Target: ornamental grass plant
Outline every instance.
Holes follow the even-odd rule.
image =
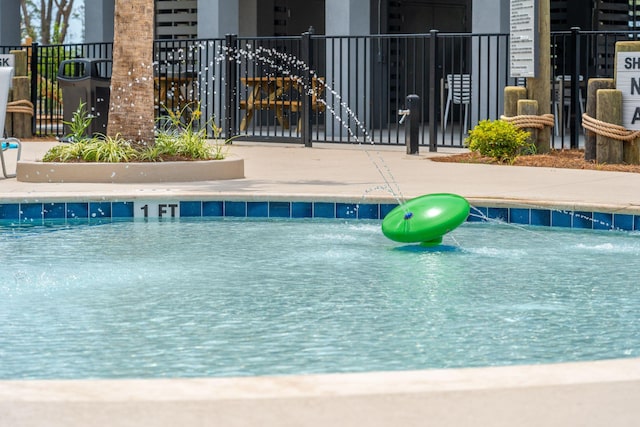
[[[156,138],[153,144],[140,144],[125,140],[118,135],[112,137],[103,135],[88,136],[87,131],[93,118],[87,113],[85,104],[81,103],[70,122],[64,122],[69,128],[69,133],[66,137],[71,143],[54,146],[43,157],[43,162],[107,162],[111,163],[128,162],[192,161],[199,160],[220,160],[226,157],[231,139],[213,143],[206,137],[211,129],[214,141],[219,141],[221,130],[212,119],[202,123],[201,119],[202,115],[200,104],[188,104],[176,113],[166,108],[165,113],[156,124]]]

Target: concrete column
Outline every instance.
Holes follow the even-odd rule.
[[[325,27],[327,35],[366,35],[370,34],[370,0],[325,0]]]
[[[84,40],[87,43],[95,43],[112,42],[114,38],[114,10],[115,0],[85,0],[85,5],[84,9],[85,13]]]
[[[199,39],[223,39],[228,34],[238,35],[240,31],[239,18],[240,6],[241,2],[244,7],[249,7],[244,0],[197,0],[198,14],[197,34]],[[226,81],[224,62],[217,62],[208,64],[201,64],[201,67],[208,67],[216,70],[216,78],[201,87],[201,99],[204,104],[204,111],[215,111],[215,123],[220,126],[226,121],[224,106],[227,100],[224,98]],[[208,50],[208,57],[213,58],[219,53],[218,48],[224,45],[224,39],[213,46],[209,44],[201,47]],[[201,70],[203,75],[208,75],[211,71]],[[210,119],[210,116],[202,119]]]
[[[326,51],[326,81],[332,83],[333,87],[326,90],[325,98],[329,107],[335,109],[336,115],[342,119],[343,123],[351,123],[350,127],[351,131],[358,135],[360,142],[368,142],[362,138],[362,130],[354,124],[354,120],[340,104],[344,102],[353,112],[361,123],[370,123],[367,102],[371,88],[365,87],[365,83],[371,84],[370,66],[364,63],[364,57],[371,58],[371,51],[365,54],[365,50],[370,49],[371,44],[367,44],[365,39],[332,39],[331,36],[355,36],[371,34],[370,9],[370,0],[325,0],[325,32],[328,37]],[[326,130],[327,136],[347,132],[327,108],[326,117]],[[336,91],[342,100],[332,94],[331,90]]]
[[[4,1],[0,2],[0,46],[20,46],[21,42],[20,25],[20,13],[19,2],[17,1]]]
[[[238,35],[242,37],[254,37],[258,35],[258,0],[239,0],[239,16],[242,16],[242,19],[239,19],[239,30]]]
[[[472,53],[472,100],[479,105],[471,109],[472,113],[471,123],[472,129],[478,122],[480,117],[485,118],[494,115],[497,119],[502,112],[501,110],[504,104],[504,88],[507,84],[508,72],[508,58],[505,54],[508,50],[508,40],[495,38],[474,38]],[[472,32],[483,34],[510,33],[510,0],[484,0],[481,7],[472,7]],[[482,80],[478,75],[477,70],[483,70]],[[494,76],[497,76],[498,84],[495,84],[496,80]]]
[[[198,0],[198,38],[223,38],[227,34],[239,34],[240,25],[239,24],[239,18],[240,0]]]

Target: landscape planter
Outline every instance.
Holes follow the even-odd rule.
[[[16,179],[21,182],[50,183],[145,183],[203,181],[236,179],[244,178],[244,159],[232,156],[221,160],[192,161],[151,162],[121,163],[67,163],[32,161],[18,161],[16,171]]]

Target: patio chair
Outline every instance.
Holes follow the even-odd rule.
[[[5,137],[5,123],[9,89],[13,73],[13,67],[0,67],[0,163],[2,167],[3,176],[6,178],[11,178],[16,176],[16,174],[8,174],[7,171],[5,162],[4,153],[7,150],[17,148],[17,160],[20,160],[21,150],[21,144],[19,139],[11,137]]]
[[[464,105],[464,120],[463,124],[465,133],[466,133],[468,124],[468,116],[471,99],[471,76],[468,74],[449,74],[446,76],[448,93],[446,103],[444,117],[444,131],[447,128],[449,112],[452,104]]]
[[[555,124],[554,127],[556,136],[559,135],[561,121],[565,128],[568,128],[570,124],[571,92],[571,75],[561,75],[556,77],[555,82],[552,82],[553,90],[553,97]],[[585,108],[582,88],[579,88],[579,98],[580,118],[584,113]],[[579,75],[579,82],[582,83],[583,79],[583,75]],[[565,108],[567,113],[565,116]]]

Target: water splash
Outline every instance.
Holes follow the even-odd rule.
[[[294,70],[302,71],[323,87],[324,93],[328,92],[339,101],[339,105],[353,122],[357,130],[361,132],[364,137],[364,141],[373,146],[375,144],[366,127],[338,92],[333,88],[303,61],[293,55],[281,52],[274,49],[261,47],[253,49],[251,45],[246,45],[246,49],[225,46],[221,46],[215,60],[219,62],[230,59],[238,62],[243,58],[267,66],[274,71],[292,79],[297,85],[303,89],[303,93],[308,96],[313,96],[316,91],[304,78],[297,74],[293,74]],[[376,151],[377,159],[372,156],[371,150],[363,149],[385,183],[386,190],[395,198],[399,205],[404,205],[406,200],[393,174],[379,151]],[[335,109],[322,98],[316,100],[322,104],[326,111],[330,113],[333,119],[339,123],[358,144],[362,143],[357,134],[347,122],[337,113]],[[288,63],[288,68],[281,64]]]

